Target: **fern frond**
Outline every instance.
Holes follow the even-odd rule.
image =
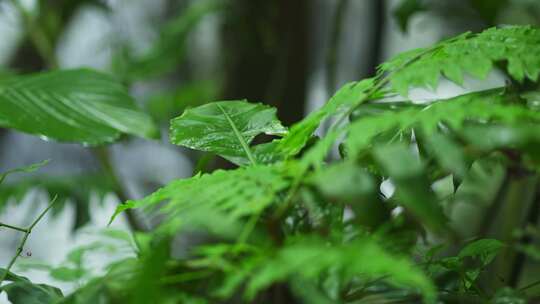
[[[490,28],[478,34],[466,33],[426,49],[417,49],[404,53],[381,65],[379,71],[383,73],[390,73],[389,78],[392,87],[403,96],[407,95],[409,88],[414,87],[427,87],[436,88],[441,74],[450,80],[458,84],[462,84],[464,71],[477,78],[485,78],[497,63],[505,63],[505,69],[512,78],[520,82],[527,78],[536,81],[540,72],[540,57],[536,55],[540,52],[540,29],[529,26],[510,26],[502,28]]]
[[[376,136],[395,130],[399,132],[412,129],[418,130],[427,136],[435,133],[442,124],[457,132],[463,129],[466,122],[475,122],[479,123],[492,122],[507,124],[531,122],[536,124],[540,123],[540,112],[532,111],[522,105],[508,102],[509,97],[503,94],[503,90],[497,89],[468,94],[445,100],[439,101],[421,108],[410,108],[400,111],[388,111],[376,116],[372,116],[360,119],[352,123],[349,127],[349,134],[346,144],[349,153],[353,155],[357,154],[368,148]]]
[[[374,88],[375,83],[373,77],[359,82],[351,82],[345,85],[321,108],[311,113],[301,121],[291,127],[289,132],[279,143],[277,151],[286,156],[293,156],[300,152],[314,132],[325,119],[339,112],[343,112],[355,107],[368,99],[371,94],[370,90]]]
[[[435,299],[435,288],[430,280],[406,258],[395,256],[390,254],[372,240],[365,238],[346,244],[334,245],[319,239],[308,239],[293,242],[274,252],[262,252],[252,259],[248,259],[242,267],[229,274],[225,284],[228,292],[232,292],[234,288],[244,281],[247,281],[245,294],[248,298],[252,298],[259,292],[276,282],[293,281],[300,279],[316,282],[321,282],[330,272],[337,273],[344,284],[353,280],[360,280],[366,283],[378,279],[400,288],[412,288],[421,293],[427,303],[432,303]]]
[[[233,218],[237,218],[261,212],[275,200],[277,194],[288,186],[288,181],[278,167],[268,166],[253,166],[234,170],[219,170],[210,174],[198,175],[188,179],[176,180],[145,198],[135,201],[130,201],[118,207],[111,221],[122,211],[133,208],[146,208],[154,206],[161,202],[168,202],[161,210],[171,220],[190,209],[202,207],[206,209],[226,213]]]

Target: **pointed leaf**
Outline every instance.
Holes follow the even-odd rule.
[[[112,77],[102,73],[85,69],[46,72],[9,78],[0,82],[0,125],[49,139],[95,145],[114,141],[123,133],[149,138],[158,136],[158,130],[149,117],[138,109],[124,87]]]
[[[243,101],[222,101],[210,103],[202,106],[186,110],[181,116],[171,120],[171,132],[170,139],[172,143],[198,150],[212,152],[230,159],[245,158],[250,158],[251,149],[247,147],[258,134],[283,135],[288,131],[281,124],[276,116],[276,109],[262,104],[250,103]]]
[[[15,173],[23,172],[28,173],[33,172],[44,166],[48,164],[49,160],[44,160],[44,161],[26,166],[9,170],[0,174],[0,185],[8,175]]]

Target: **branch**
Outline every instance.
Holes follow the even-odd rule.
[[[24,236],[19,244],[15,254],[9,263],[7,267],[0,278],[0,286],[5,279],[8,274],[23,250],[27,240],[33,229],[38,223],[53,206],[57,199],[56,195],[51,201],[47,208],[42,211],[40,215],[36,218],[28,228],[24,229],[12,226],[10,228],[20,231],[24,231]]]
[[[11,225],[0,222],[0,228],[3,227],[18,231],[23,232],[27,233],[26,232],[28,231],[24,228],[23,228]]]

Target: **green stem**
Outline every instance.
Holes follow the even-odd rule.
[[[537,286],[540,285],[540,280],[538,280],[520,288],[519,287],[519,291],[524,291],[526,290]]]
[[[237,245],[241,244],[245,244],[252,232],[255,228],[256,224],[260,218],[261,212],[257,212],[250,217],[248,221],[245,225],[237,241]]]
[[[51,68],[58,68],[59,66],[55,53],[55,49],[40,26],[36,24],[33,18],[30,13],[26,10],[19,0],[11,0],[11,2],[15,8],[19,11],[22,21],[30,39],[36,48],[36,49],[40,55]]]
[[[57,200],[57,196],[55,196],[48,205],[31,224],[28,228],[20,230],[25,232],[23,237],[17,248],[16,253],[10,261],[7,267],[0,278],[0,286],[5,279],[18,258],[23,250],[27,240],[33,229],[38,223],[53,206]]]
[[[24,228],[23,228],[7,224],[0,222],[0,227],[3,227],[18,231],[26,233],[28,231]]]
[[[502,249],[498,256],[490,266],[489,273],[487,277],[488,285],[492,290],[518,282],[511,282],[514,263],[518,257],[515,247],[515,240],[513,236],[514,230],[522,228],[527,219],[527,214],[531,207],[534,200],[535,192],[538,179],[536,176],[532,176],[520,173],[515,173],[518,169],[510,170],[510,179],[507,190],[498,213],[493,218],[493,222],[497,224],[487,232],[489,236],[500,240],[508,245]]]

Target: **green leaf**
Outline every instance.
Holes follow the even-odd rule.
[[[11,169],[0,174],[0,184],[4,181],[7,176],[14,173],[24,172],[25,173],[31,173],[48,164],[49,160],[44,160],[44,161],[19,168]]]
[[[448,136],[443,135],[442,133],[437,132],[427,136],[423,137],[422,140],[425,140],[427,144],[427,148],[437,161],[441,167],[445,169],[445,170],[454,174],[458,177],[462,179],[465,177],[469,169],[470,163],[464,153],[461,146],[455,141]]]
[[[210,103],[199,107],[186,110],[181,116],[171,120],[171,143],[203,151],[212,152],[240,163],[244,162],[243,159],[249,159],[252,163],[257,161],[248,146],[255,137],[260,134],[277,135],[283,135],[288,131],[281,124],[276,116],[276,109],[262,104],[249,103],[245,101],[222,101]]]
[[[364,169],[360,168],[353,163],[345,162],[342,162],[330,165],[319,171],[310,179],[313,184],[316,185],[320,192],[327,197],[330,198],[341,200],[346,203],[353,203],[363,198],[370,197],[375,191],[376,186],[373,177],[367,173]]]
[[[169,201],[161,209],[169,221],[174,226],[180,225],[187,220],[180,215],[203,206],[207,210],[213,210],[217,212],[223,212],[233,219],[258,213],[274,202],[278,193],[286,188],[289,184],[278,168],[270,166],[251,166],[227,171],[219,170],[210,174],[198,175],[188,179],[177,180],[162,188],[144,199],[136,201],[130,201],[118,207],[112,219],[121,212],[127,209],[146,207],[156,207],[158,203]]]
[[[493,239],[481,239],[472,242],[468,244],[459,252],[458,257],[462,258],[467,257],[474,257],[479,258],[483,266],[485,266],[492,262],[501,249],[506,245],[499,240]]]
[[[439,131],[442,123],[453,131],[459,134],[468,129],[471,123],[482,124],[490,123],[512,125],[518,123],[528,123],[531,129],[540,122],[540,112],[531,111],[523,105],[514,102],[512,96],[506,96],[501,89],[495,89],[462,95],[454,98],[437,101],[423,107],[406,108],[400,111],[387,111],[375,116],[365,117],[352,122],[349,127],[349,135],[346,142],[347,152],[351,155],[357,155],[370,147],[376,137],[386,133],[393,132],[397,135],[408,130],[418,129],[421,135],[428,137]]]
[[[280,154],[278,150],[279,140],[274,140],[274,141],[253,146],[250,147],[250,151],[254,159],[257,164],[270,164],[275,163],[284,159],[284,155]],[[235,156],[237,157],[229,156],[222,156],[226,159],[233,163],[238,165],[243,166],[251,164],[250,160],[244,156]]]
[[[448,221],[438,201],[436,196],[431,189],[429,181],[426,176],[424,170],[424,166],[421,162],[412,152],[409,148],[401,144],[394,144],[374,148],[374,157],[390,178],[396,185],[396,194],[399,202],[422,222],[437,232],[443,231],[446,227]]]
[[[57,302],[63,298],[63,294],[58,288],[44,284],[34,284],[28,281],[20,281],[12,283],[0,287],[0,291],[3,291],[7,293],[8,299],[12,304],[48,304]]]
[[[279,142],[279,152],[286,156],[292,156],[298,154],[304,147],[315,131],[324,120],[333,115],[346,112],[351,109],[364,102],[369,98],[368,94],[369,90],[373,88],[374,84],[374,79],[370,78],[357,82],[352,82],[345,85],[341,88],[336,93],[323,107],[311,113],[301,121],[291,127],[290,132]]]
[[[435,288],[430,280],[406,258],[389,254],[381,247],[370,239],[364,238],[348,244],[329,244],[325,241],[316,239],[305,239],[292,242],[274,252],[266,252],[246,264],[248,268],[248,280],[245,293],[248,298],[252,298],[260,291],[277,282],[294,281],[298,278],[312,282],[316,282],[328,275],[329,269],[335,269],[345,281],[357,279],[366,281],[379,279],[400,288],[411,288],[419,291],[428,303],[434,302],[436,296]],[[234,271],[243,272],[241,268]]]
[[[29,280],[25,277],[17,275],[14,273],[10,271],[6,274],[5,279],[5,281],[18,282],[28,282]],[[0,277],[4,276],[3,275],[6,271],[6,269],[2,268],[0,268]]]
[[[51,269],[50,274],[51,277],[59,281],[68,282],[76,282],[85,276],[85,274],[86,274],[84,270],[80,268],[74,268],[62,266],[59,267]]]
[[[441,74],[460,85],[465,71],[473,77],[484,79],[497,63],[507,63],[506,70],[511,77],[520,82],[527,78],[533,81],[537,81],[540,70],[540,59],[536,55],[540,50],[540,29],[529,26],[509,26],[501,28],[490,28],[479,34],[466,33],[426,49],[419,49],[399,55],[393,59],[381,65],[380,72],[385,73],[390,72],[389,78],[393,89],[405,97],[410,87],[425,87],[436,88]]]
[[[154,138],[158,136],[158,131],[151,119],[137,108],[123,85],[117,82],[113,77],[99,72],[85,69],[63,70],[14,77],[0,82],[0,125],[53,140],[82,143],[88,145],[95,145],[112,142],[124,133],[149,138]]]

